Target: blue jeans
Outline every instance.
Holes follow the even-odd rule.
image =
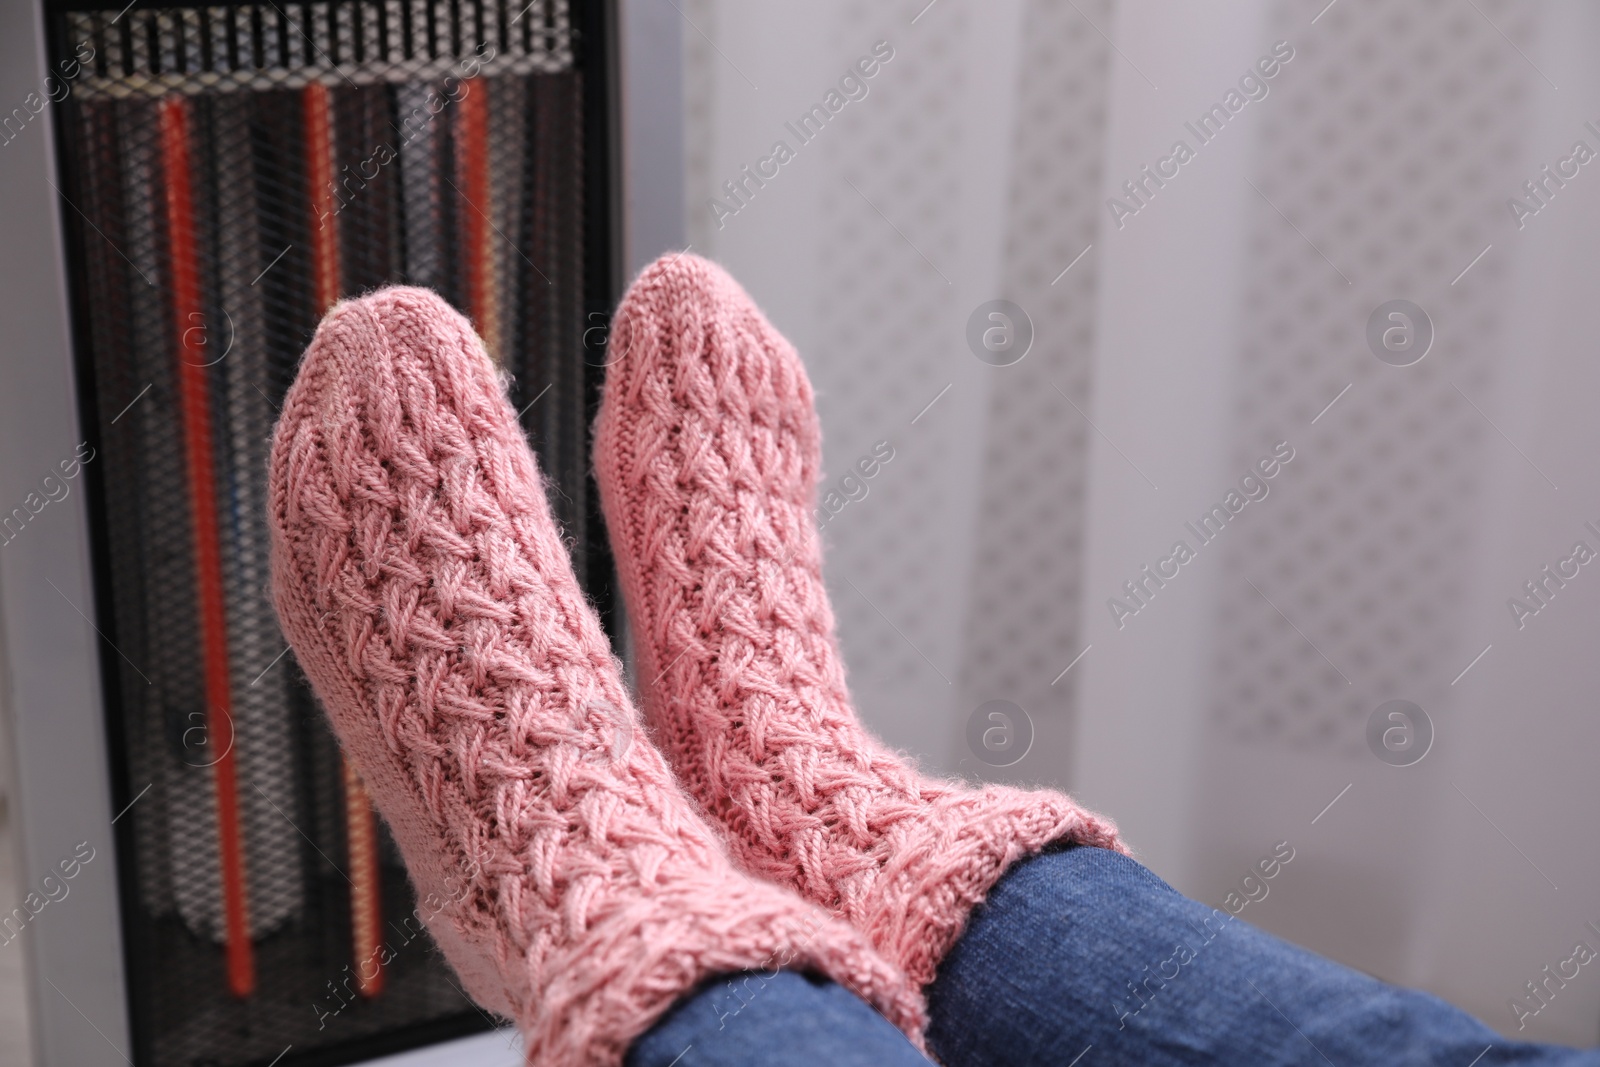
[[[931,1050],[948,1067],[1255,1065],[1498,1067],[1507,1064],[1600,1066],[1600,1052],[1507,1041],[1478,1021],[1432,995],[1388,985],[1280,940],[1247,923],[1185,898],[1133,860],[1102,849],[1074,847],[1037,856],[1014,867],[992,891],[928,988]],[[686,997],[631,1048],[627,1067],[728,1067],[748,1065],[855,1067],[927,1064],[891,1025],[863,1002],[831,982],[786,972],[765,981],[758,975],[723,978]]]

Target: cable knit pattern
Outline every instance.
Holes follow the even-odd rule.
[[[857,932],[789,892],[738,872],[655,748],[632,732],[636,718],[605,635],[579,588],[546,502],[540,475],[484,348],[464,318],[426,289],[392,288],[336,306],[320,326],[287,398],[273,443],[270,477],[274,593],[281,622],[343,745],[395,835],[421,900],[439,907],[429,927],[471,994],[487,1008],[517,1020],[526,1038],[527,1063],[550,1067],[620,1063],[629,1044],[686,992],[717,973],[785,967],[823,972],[868,1000],[901,1028],[915,1034],[924,1022],[919,994]]]
[[[1113,824],[1056,792],[968,786],[923,776],[865,731],[851,707],[821,572],[820,538],[811,518],[820,466],[820,433],[809,382],[797,354],[732,278],[714,264],[685,253],[653,264],[632,285],[614,320],[609,370],[596,429],[596,466],[603,506],[633,627],[645,708],[661,747],[693,796],[728,829],[736,860],[851,921],[918,984],[929,983],[970,912],[1011,864],[1053,842],[1072,841],[1122,850]]]

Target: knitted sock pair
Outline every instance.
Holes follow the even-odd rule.
[[[849,704],[810,511],[820,471],[820,435],[800,359],[732,279],[709,262],[684,254],[646,269],[618,308],[596,441],[596,472],[636,645],[647,732],[636,714],[605,635],[576,582],[532,456],[483,345],[460,315],[430,291],[395,287],[335,306],[317,332],[286,401],[273,445],[270,479],[274,590],[281,623],[346,752],[391,828],[420,897],[443,901],[429,927],[474,998],[520,1024],[532,1064],[620,1063],[630,1043],[685,993],[719,973],[793,967],[827,975],[859,994],[921,1045],[922,992],[974,906],[1014,861],[1058,840],[1120,848],[1112,825],[1057,793],[969,787],[923,777],[865,732]]]

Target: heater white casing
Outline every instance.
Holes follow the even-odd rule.
[[[128,1037],[100,657],[117,654],[96,633],[85,494],[80,482],[66,498],[52,503],[0,549],[0,691],[10,728],[11,819],[16,838],[19,900],[85,841],[96,851],[61,900],[44,907],[15,942],[0,951],[26,952],[33,1054],[38,1065],[125,1065]],[[0,149],[0,249],[0,323],[0,497],[9,513],[84,439],[80,433],[69,323],[64,245],[59,221],[64,205],[57,193],[53,116],[48,105]],[[47,67],[41,15],[32,3],[0,6],[0,94],[7,111],[44,99]]]
[[[119,653],[97,634],[86,499],[81,485],[42,512],[0,550],[0,722],[8,725],[6,781],[17,857],[19,895],[30,891],[83,841],[96,850],[62,899],[45,907],[5,952],[25,952],[34,1067],[126,1067],[130,1045],[121,937],[100,660]],[[81,442],[61,214],[77,210],[59,197],[52,115],[47,104],[0,152],[0,324],[0,497],[9,513]],[[612,126],[623,169],[618,188],[626,269],[633,272],[650,254],[681,246],[680,143],[675,120],[680,62],[679,21],[669,0],[610,0],[616,33],[612,69],[622,68]],[[0,96],[6,112],[44,97],[47,65],[43,18],[33,3],[0,4]],[[500,1030],[369,1062],[386,1067],[511,1067],[522,1062],[519,1038]]]

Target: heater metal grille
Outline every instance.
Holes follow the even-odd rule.
[[[132,804],[118,824],[129,995],[138,1063],[171,1067],[343,1062],[485,1025],[422,930],[430,905],[415,900],[398,856],[323,720],[277,626],[268,593],[264,485],[271,425],[320,315],[340,297],[397,281],[434,287],[469,315],[506,373],[583,578],[608,573],[586,472],[586,429],[598,368],[584,359],[585,308],[594,304],[594,206],[586,204],[595,101],[566,2],[494,0],[327,1],[55,12],[52,60],[69,91],[60,101],[63,214],[68,231],[85,422],[94,429],[100,625],[116,651],[107,658],[108,709],[120,806]]]
[[[266,3],[66,12],[64,45],[86,66],[80,83],[83,93],[120,96],[178,91],[213,91],[294,88],[318,80],[354,85],[459,76],[464,60],[471,76],[480,65],[501,73],[557,73],[574,67],[573,34],[568,4],[551,0],[512,3],[507,0],[317,0],[311,3]]]

